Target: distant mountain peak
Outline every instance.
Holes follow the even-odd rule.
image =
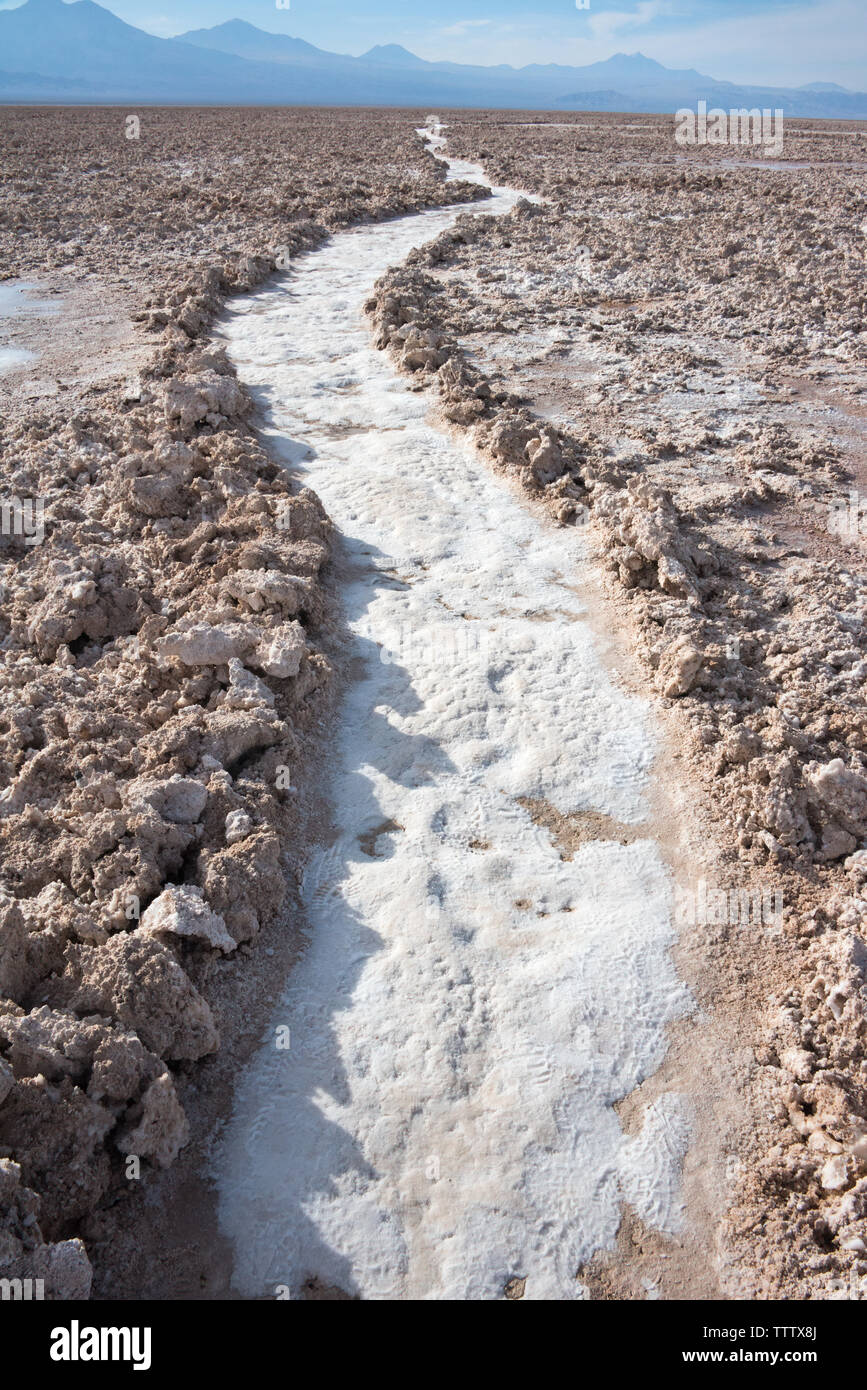
[[[241,19],[235,18],[210,28],[188,31],[177,36],[178,41],[198,47],[257,61],[271,61],[276,62],[316,60],[330,56],[306,41],[289,35],[263,30]]]
[[[203,104],[425,107],[429,109],[471,107],[529,110],[573,109],[668,112],[715,96],[735,106],[784,106],[788,115],[867,120],[867,94],[849,93],[829,83],[811,84],[799,91],[727,84],[692,70],[675,71],[639,52],[617,53],[604,61],[576,67],[553,63],[515,68],[426,61],[399,44],[378,44],[359,58],[327,52],[285,33],[269,32],[236,17],[213,28],[165,38],[140,30],[94,0],[26,0],[15,8],[0,10],[0,101],[53,100]]]
[[[220,33],[248,34],[252,33],[259,34],[265,32],[252,25],[248,22],[238,18],[234,18],[214,26],[207,32]]]
[[[241,19],[235,18],[217,25],[209,29],[189,32],[206,33],[228,37],[241,37],[284,41],[305,47],[312,47],[307,41],[287,35],[275,33],[261,29]]]
[[[619,53],[615,54],[605,62],[618,65],[623,68],[631,68],[636,71],[643,70],[664,71],[664,65],[658,61],[644,55],[637,50],[634,54]]]
[[[360,56],[362,60],[367,61],[406,66],[425,66],[426,62],[399,44],[388,44],[386,45],[376,45]]]

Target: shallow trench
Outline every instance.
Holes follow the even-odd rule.
[[[321,499],[341,534],[336,570],[348,638],[346,693],[322,792],[332,806],[333,840],[312,853],[304,879],[307,942],[256,1056],[241,1078],[216,1165],[221,1226],[235,1248],[235,1286],[242,1297],[308,1296],[311,1287],[368,1299],[582,1298],[581,1265],[616,1237],[625,1203],[650,1227],[673,1232],[684,1222],[679,1170],[689,1133],[689,1098],[666,1091],[647,1107],[638,1133],[626,1136],[614,1106],[661,1065],[667,1027],[692,1005],[672,963],[671,887],[646,800],[656,741],[647,706],[611,683],[581,597],[589,566],[580,531],[556,528],[538,515],[477,454],[427,423],[429,402],[373,348],[361,306],[379,275],[451,224],[463,209],[451,208],[346,231],[232,309],[220,328],[240,376],[262,405],[271,447]],[[539,803],[561,814],[594,813],[593,823],[623,828],[615,839],[586,838],[568,858],[539,820]],[[506,213],[521,195],[501,188],[472,211]],[[451,176],[483,175],[460,163]]]

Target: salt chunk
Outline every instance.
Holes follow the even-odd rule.
[[[828,1159],[822,1169],[820,1178],[822,1186],[825,1190],[832,1191],[842,1190],[847,1186],[849,1181],[847,1160],[845,1155],[837,1155]]]
[[[225,825],[225,836],[227,845],[231,845],[240,841],[247,837],[252,830],[253,824],[249,815],[239,809],[231,812],[227,815]]]
[[[165,933],[199,940],[225,952],[235,951],[236,943],[228,932],[224,918],[211,911],[204,899],[201,888],[189,885],[172,885],[166,889],[153,901],[142,915],[139,932],[147,936],[159,936]]]

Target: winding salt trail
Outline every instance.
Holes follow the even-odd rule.
[[[279,1285],[301,1298],[308,1280],[368,1299],[499,1299],[510,1279],[525,1279],[527,1299],[581,1299],[580,1264],[615,1238],[625,1201],[650,1225],[674,1231],[682,1220],[678,1170],[689,1130],[684,1099],[669,1093],[646,1109],[640,1133],[626,1137],[613,1106],[658,1067],[666,1051],[666,1027],[691,1007],[673,966],[670,886],[659,849],[650,835],[630,843],[591,841],[566,860],[518,799],[541,798],[563,813],[592,809],[633,825],[647,816],[644,795],[654,749],[645,706],[613,686],[596,651],[580,592],[587,563],[581,534],[540,520],[476,454],[425,423],[430,403],[373,348],[361,305],[379,275],[452,223],[464,206],[342,232],[287,274],[235,306],[221,329],[240,375],[264,405],[274,446],[321,498],[342,534],[338,563],[353,675],[344,703],[327,788],[336,812],[336,839],[313,856],[304,880],[308,939],[258,1054],[243,1076],[217,1163],[221,1225],[234,1244],[236,1286],[245,1297],[272,1297]],[[499,188],[474,211],[505,213],[520,195]],[[290,1028],[290,1049],[274,1045],[279,1026]],[[484,178],[481,171],[458,165],[452,176]]]

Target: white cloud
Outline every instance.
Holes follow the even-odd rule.
[[[625,32],[651,24],[660,16],[670,12],[670,6],[663,0],[642,0],[634,11],[614,11],[588,12],[589,27],[594,38],[601,42],[611,42]]]
[[[438,31],[441,35],[452,37],[460,37],[472,30],[486,27],[491,25],[493,21],[489,19],[469,19],[460,21],[452,25],[443,28]]]
[[[620,48],[637,49],[670,68],[694,68],[715,78],[753,85],[797,86],[813,80],[834,81],[853,89],[864,90],[867,65],[867,26],[864,22],[864,0],[793,0],[783,8],[763,9],[758,1],[748,13],[732,14],[721,9],[713,19],[699,20],[685,12],[683,0],[640,0],[633,11],[622,8],[628,0],[613,0],[616,9],[601,9],[604,0],[591,0],[591,11],[576,10],[566,3],[559,22],[501,23],[496,20],[462,20],[446,28],[415,29],[404,41],[423,57],[486,65],[544,63],[583,65],[607,58]]]

